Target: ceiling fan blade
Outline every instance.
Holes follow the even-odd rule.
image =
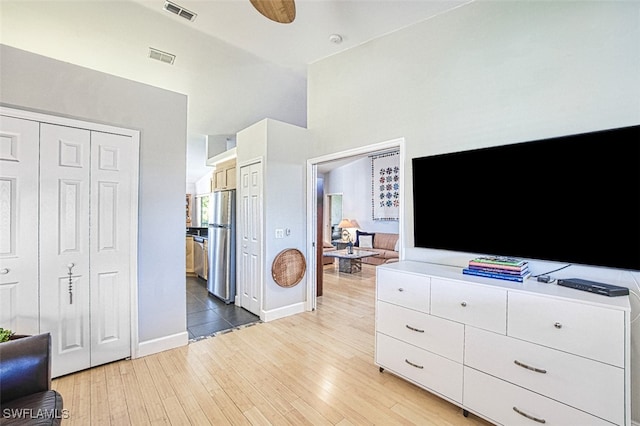
[[[264,16],[271,20],[281,23],[290,23],[294,21],[296,14],[296,12],[294,0],[250,0],[251,4]]]

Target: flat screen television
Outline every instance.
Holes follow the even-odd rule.
[[[478,254],[517,257],[623,269],[640,270],[640,125],[431,156],[412,159],[414,236],[416,247],[448,250]]]

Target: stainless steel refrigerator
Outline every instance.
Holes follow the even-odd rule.
[[[234,302],[236,291],[236,261],[235,228],[235,189],[212,192],[209,207],[208,252],[208,278],[207,285],[208,291],[228,304]]]

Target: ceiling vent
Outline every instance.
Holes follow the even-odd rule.
[[[176,4],[169,1],[165,1],[163,9],[177,15],[190,21],[194,21],[197,15],[194,13]]]
[[[157,60],[171,65],[174,63],[176,56],[172,54],[165,52],[153,48],[149,48],[149,58]]]

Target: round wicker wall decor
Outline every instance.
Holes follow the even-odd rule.
[[[282,287],[292,287],[298,284],[302,279],[306,270],[306,261],[302,252],[296,249],[285,249],[276,256],[272,264],[272,277],[277,284]]]

